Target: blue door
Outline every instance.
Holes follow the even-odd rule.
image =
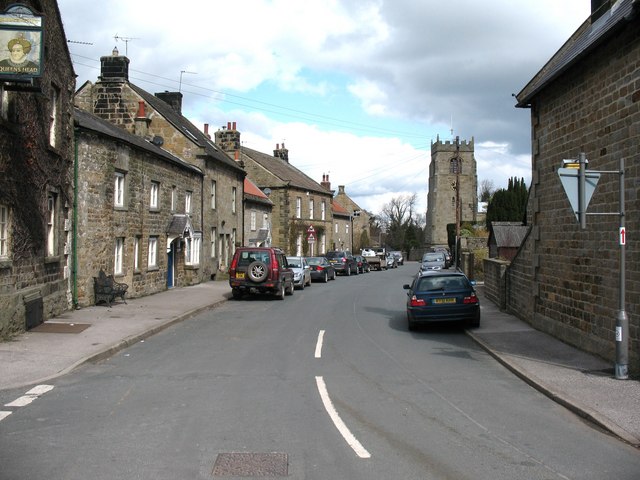
[[[175,241],[171,243],[170,250],[168,253],[167,272],[167,288],[174,288],[174,265],[175,245],[176,245]]]

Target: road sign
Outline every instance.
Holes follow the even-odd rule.
[[[575,214],[578,221],[580,221],[579,214],[579,177],[578,179],[579,170],[575,168],[558,168],[558,174],[559,176],[568,198],[571,206]],[[586,210],[589,203],[600,178],[600,174],[587,171],[585,174],[585,202],[584,209]]]
[[[311,234],[315,233],[315,229],[314,229],[313,225],[310,225],[307,230],[307,233]]]
[[[624,227],[620,227],[619,231],[619,235],[620,239],[619,244],[621,246],[626,245],[626,228]]]
[[[310,243],[314,243],[315,241],[315,237],[313,233],[309,233],[309,235],[307,237],[307,241]]]

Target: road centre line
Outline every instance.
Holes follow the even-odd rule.
[[[344,423],[335,409],[328,394],[327,388],[322,376],[316,376],[317,387],[323,403],[326,410],[338,430],[348,444],[360,458],[369,458],[372,456],[355,437]]]
[[[315,358],[321,358],[322,347],[323,345],[323,340],[325,332],[325,330],[320,330],[318,336],[315,352]]]

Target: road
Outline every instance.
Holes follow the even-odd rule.
[[[450,327],[407,332],[402,284],[409,282],[416,268],[408,264],[397,269],[354,276],[308,287],[281,301],[268,298],[233,300],[147,339],[101,363],[86,366],[51,383],[54,388],[0,423],[0,480],[35,479],[59,480],[147,479],[152,480],[260,477],[303,479],[456,479],[513,479],[638,480],[640,469],[640,453],[579,419],[508,372],[459,329]],[[20,392],[1,392],[3,402]]]

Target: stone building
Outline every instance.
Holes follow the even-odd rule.
[[[258,188],[249,178],[245,178],[244,183],[244,209],[245,219],[243,240],[242,244],[249,246],[271,246],[272,239],[271,234],[271,219],[273,204],[267,195]]]
[[[137,297],[152,294],[176,286],[185,286],[199,283],[198,266],[200,262],[200,250],[202,217],[200,210],[187,205],[200,205],[203,173],[200,169],[178,158],[141,136],[130,134],[125,130],[80,109],[76,109],[77,179],[76,198],[76,234],[74,254],[77,259],[74,280],[77,305],[82,307],[94,304],[93,278],[102,269],[119,281],[130,285],[126,296]],[[137,121],[147,122],[142,114]]]
[[[96,83],[87,82],[78,90],[75,101],[79,107],[96,115],[131,133],[150,140],[175,156],[199,168],[205,174],[199,190],[203,200],[196,202],[196,191],[187,194],[188,209],[192,218],[197,213],[202,223],[192,225],[196,232],[201,232],[200,243],[201,247],[199,264],[195,269],[201,280],[212,278],[220,271],[225,271],[230,263],[235,247],[240,244],[244,225],[242,205],[245,173],[241,166],[217,147],[208,134],[208,124],[202,132],[182,115],[182,94],[178,92],[163,92],[152,95],[129,81],[129,58],[119,55],[115,48],[112,56],[101,57],[101,75]],[[176,253],[180,246],[177,240],[170,248]]]
[[[337,193],[334,200],[338,202],[351,216],[352,230],[352,248],[354,253],[359,253],[362,249],[371,245],[371,239],[370,224],[371,216],[346,194],[345,185],[339,185]],[[322,185],[326,187],[330,191],[329,175],[325,175],[323,179]]]
[[[353,218],[350,212],[335,199],[333,199],[331,206],[333,221],[333,240],[329,249],[330,250],[346,250],[353,253],[353,225],[352,220]]]
[[[619,224],[619,174],[602,174],[586,211],[595,214],[614,213],[614,215],[588,215],[586,229],[581,229],[558,176],[563,159],[577,158],[580,153],[586,154],[589,170],[620,171],[620,158],[626,159],[625,176],[626,230],[635,233],[640,231],[640,197],[637,192],[640,179],[640,85],[640,2],[631,0],[613,2],[593,0],[591,15],[516,97],[518,107],[530,109],[532,138],[532,182],[527,210],[527,222],[531,229],[522,248],[506,272],[506,303],[508,310],[520,316],[537,328],[555,335],[564,341],[613,361],[615,357],[620,265]],[[630,370],[640,372],[640,242],[631,239],[626,245],[626,312],[629,319]]]
[[[228,122],[226,129],[220,129],[215,133],[216,145],[233,156],[238,151],[237,160],[245,169],[249,178],[264,192],[269,192],[269,198],[273,204],[271,230],[272,244],[283,249],[288,255],[307,255],[327,252],[333,240],[331,231],[332,223],[331,204],[332,194],[289,162],[288,149],[278,144],[272,155],[267,154],[242,146],[240,142],[240,133],[237,129],[235,123]],[[308,228],[314,226],[315,234],[313,243],[308,242]]]
[[[426,217],[426,246],[441,245],[448,245],[447,224],[455,224],[457,220],[456,211],[457,204],[460,222],[476,222],[478,209],[477,188],[477,169],[474,154],[474,140],[460,142],[458,138],[454,141],[448,141],[442,142],[438,136],[435,143],[431,142],[431,161],[429,167],[429,178],[428,199]]]
[[[71,305],[71,240],[73,157],[73,108],[72,99],[75,88],[75,76],[57,3],[52,0],[25,0],[17,4],[12,1],[0,1],[4,34],[23,42],[29,42],[28,59],[38,66],[9,73],[4,66],[0,74],[0,338],[6,339],[68,310]],[[8,45],[4,43],[2,50],[6,53]]]

